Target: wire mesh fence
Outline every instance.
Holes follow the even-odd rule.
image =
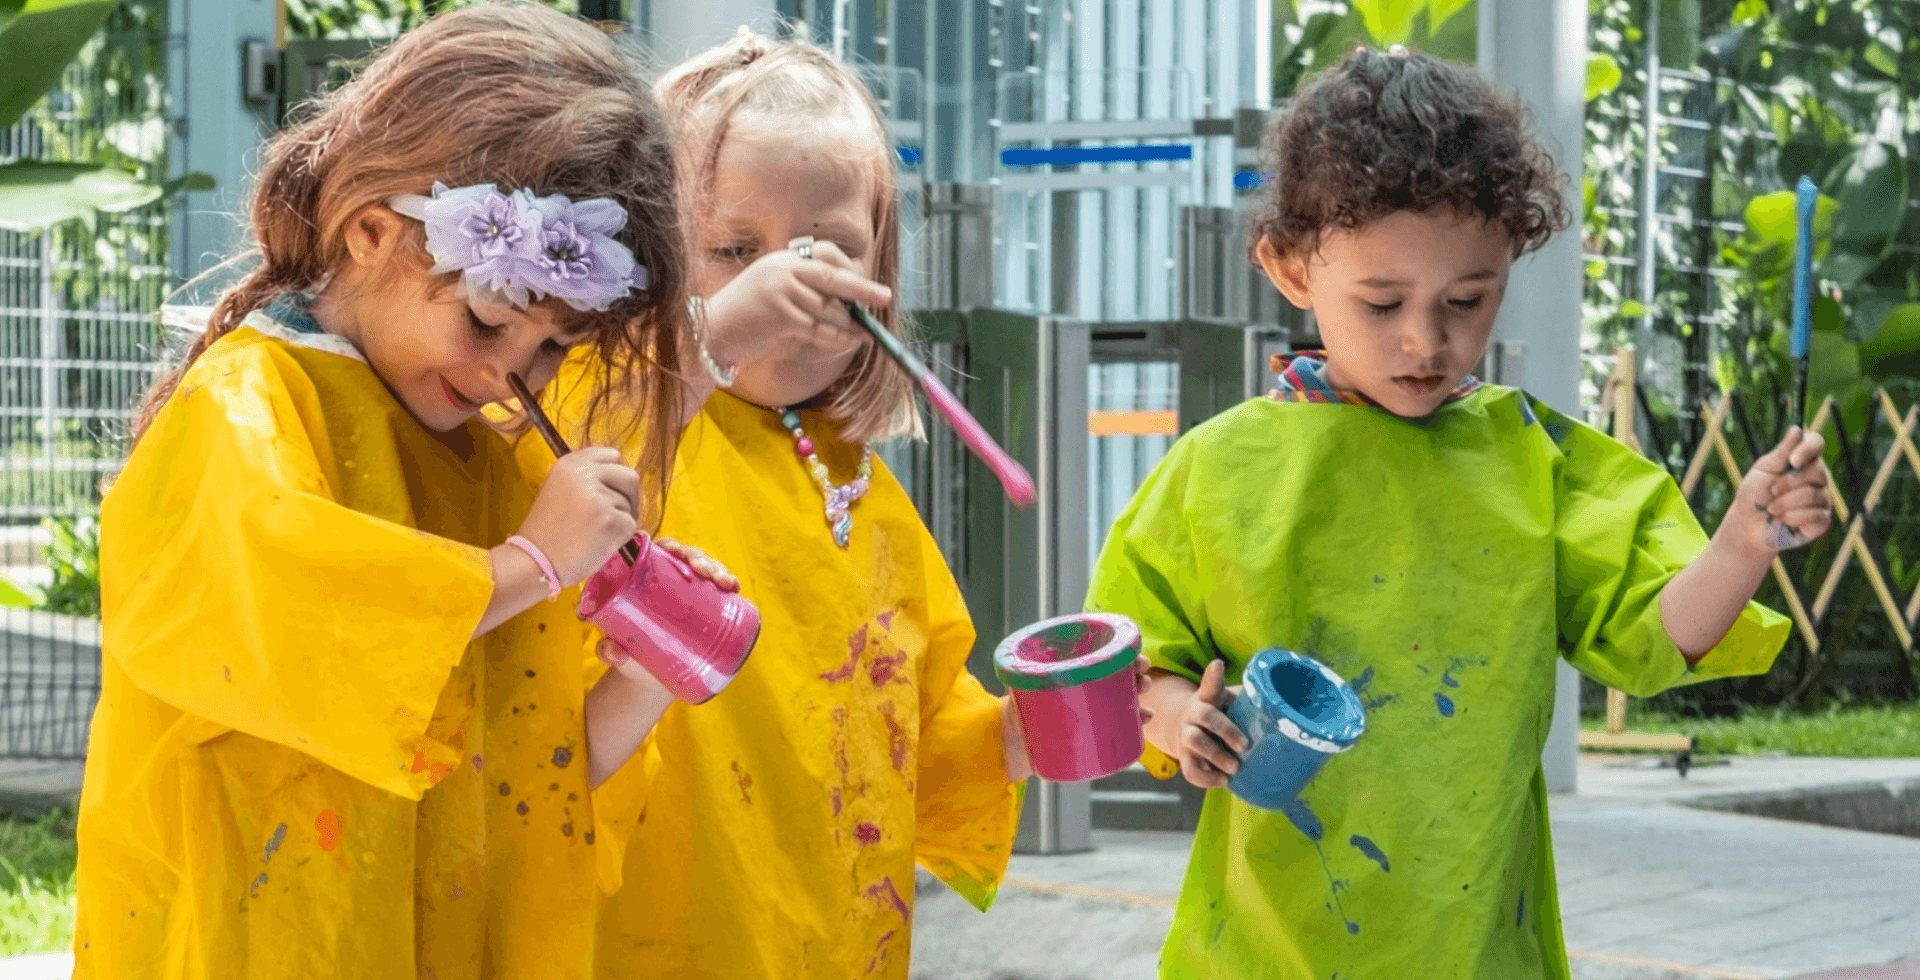
[[[97,513],[102,483],[120,467],[131,410],[151,379],[159,329],[154,315],[171,283],[168,207],[157,204],[27,233],[0,230],[0,553],[13,604],[0,618],[0,758],[82,758],[99,685]],[[0,133],[0,162],[29,158],[114,164],[152,176],[165,175],[170,127],[165,68],[169,45],[164,2],[126,3],[69,69],[59,85],[19,124]]]

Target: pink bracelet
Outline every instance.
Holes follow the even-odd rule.
[[[560,595],[561,589],[560,579],[550,561],[541,549],[528,539],[517,534],[507,538],[506,543],[516,546],[522,550],[535,562],[549,586],[548,600],[552,600]]]

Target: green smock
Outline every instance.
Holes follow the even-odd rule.
[[[1659,591],[1707,542],[1672,478],[1655,463],[1515,389],[1486,385],[1416,421],[1365,405],[1250,400],[1184,436],[1149,477],[1110,534],[1094,574],[1087,606],[1136,618],[1155,666],[1197,680],[1210,659],[1225,658],[1231,685],[1255,652],[1278,645],[1319,659],[1357,687],[1367,708],[1367,732],[1349,753],[1333,757],[1287,814],[1257,810],[1224,791],[1209,792],[1161,968],[1162,977],[1354,980],[1395,977],[1508,979],[1569,976],[1560,928],[1540,758],[1553,706],[1557,655],[1604,684],[1644,697],[1675,684],[1765,671],[1783,643],[1791,621],[1750,603],[1722,642],[1690,669],[1660,622]]]

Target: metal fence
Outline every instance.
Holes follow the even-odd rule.
[[[31,234],[0,231],[0,542],[6,579],[45,602],[36,608],[5,610],[0,647],[0,757],[55,759],[83,758],[91,713],[99,690],[99,633],[97,621],[97,510],[102,482],[119,468],[131,408],[150,381],[158,335],[155,314],[171,282],[168,208],[159,204]],[[48,97],[14,128],[0,132],[0,162],[20,158],[105,162],[164,176],[170,126],[165,69],[169,45],[164,2],[124,4]]]

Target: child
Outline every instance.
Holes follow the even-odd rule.
[[[703,340],[700,399],[722,383],[686,429],[663,525],[733,567],[764,618],[758,648],[729,688],[706,706],[670,709],[654,734],[664,765],[653,774],[634,766],[608,784],[633,794],[632,814],[646,822],[624,862],[628,884],[604,903],[596,953],[598,976],[785,980],[789,977],[906,977],[916,860],[982,907],[991,901],[1009,854],[1028,764],[1013,718],[964,668],[976,637],[953,579],[906,493],[867,447],[876,440],[919,433],[911,381],[851,324],[844,302],[859,301],[892,329],[899,236],[892,141],[864,85],[845,67],[814,47],[743,34],[671,71],[655,88],[680,130],[696,221],[693,277],[695,334]],[[550,456],[533,440],[522,440],[522,460],[536,473]]]
[[[1168,978],[1567,978],[1560,931],[1539,758],[1552,709],[1556,650],[1592,678],[1643,697],[1675,684],[1766,670],[1790,624],[1749,601],[1778,551],[1819,537],[1831,519],[1819,436],[1796,431],[1753,467],[1711,543],[1662,468],[1517,390],[1476,383],[1467,373],[1483,355],[1512,263],[1567,223],[1560,175],[1526,129],[1522,106],[1473,71],[1428,58],[1357,51],[1300,92],[1266,139],[1274,173],[1253,253],[1292,303],[1314,312],[1327,351],[1290,359],[1272,396],[1243,404],[1186,435],[1155,470],[1115,526],[1098,564],[1087,605],[1136,618],[1155,668],[1147,739],[1197,786],[1224,786],[1248,740],[1224,715],[1225,686],[1258,650],[1279,646],[1315,657],[1352,682],[1367,708],[1367,731],[1352,752],[1334,757],[1285,814],[1256,810],[1224,792],[1209,794],[1160,971]]]
[[[153,391],[136,426],[137,447],[103,505],[103,677],[80,806],[76,977],[581,977],[589,970],[596,832],[590,786],[629,757],[669,698],[657,687],[613,673],[583,701],[582,624],[555,596],[599,567],[635,530],[645,472],[661,478],[676,434],[663,423],[635,435],[641,473],[608,447],[570,453],[535,498],[504,441],[474,417],[483,404],[510,397],[509,371],[544,385],[572,346],[592,347],[659,420],[683,397],[648,357],[672,370],[684,286],[671,152],[654,98],[601,33],[539,5],[472,7],[406,35],[267,146],[251,207],[260,265],[223,297],[184,363]]]

